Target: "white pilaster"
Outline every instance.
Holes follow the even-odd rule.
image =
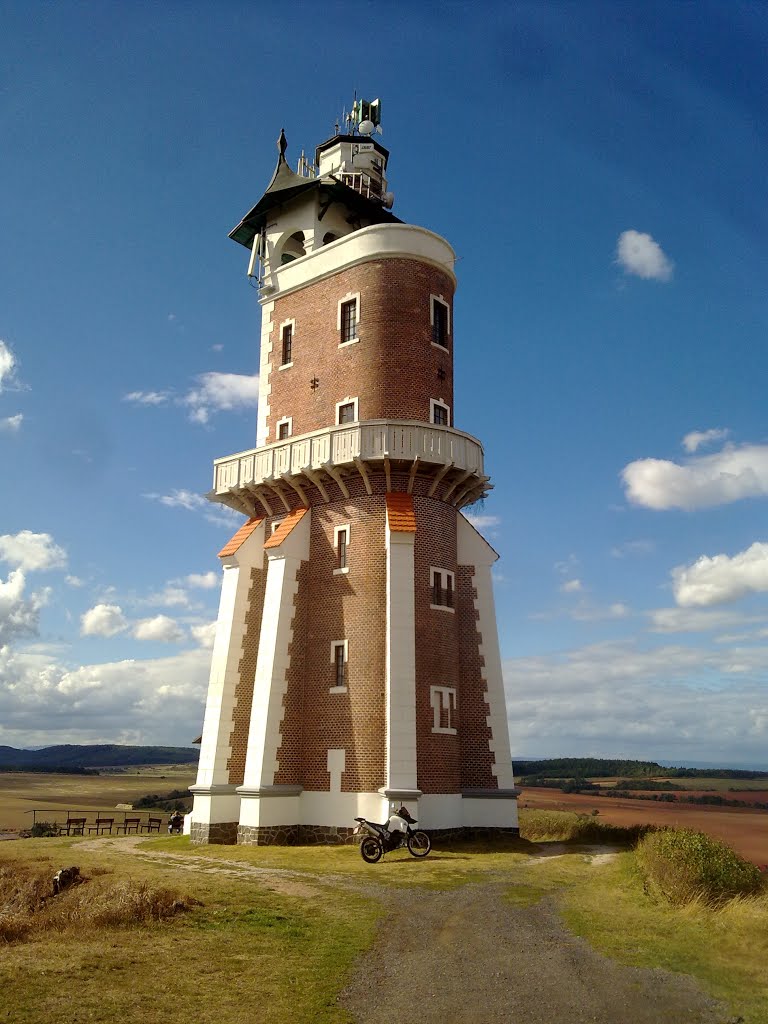
[[[386,782],[384,788],[388,791],[417,791],[415,621],[414,569],[414,548],[415,532],[392,531],[387,521],[386,540],[387,583],[386,588]]]
[[[257,448],[262,447],[266,442],[268,417],[270,409],[269,398],[271,391],[270,373],[271,367],[270,361],[273,345],[270,337],[272,329],[272,316],[274,308],[274,301],[266,301],[262,305],[259,389],[257,416],[257,431],[256,444]]]
[[[267,548],[268,564],[263,614],[256,671],[243,787],[243,800],[253,798],[254,791],[272,786],[278,766],[277,755],[281,737],[281,724],[284,712],[283,701],[287,686],[286,674],[289,663],[288,649],[292,639],[292,623],[295,611],[294,600],[298,587],[298,573],[301,562],[309,559],[310,515],[308,511],[278,547]]]
[[[489,709],[487,723],[491,731],[490,748],[494,758],[492,772],[496,778],[499,790],[513,790],[514,784],[507,715],[500,656],[491,571],[491,567],[499,556],[462,514],[457,515],[457,564],[473,566],[475,571],[473,583],[477,594],[474,607],[478,613],[477,629],[481,637],[480,653],[484,661],[483,678],[486,684],[486,699]]]

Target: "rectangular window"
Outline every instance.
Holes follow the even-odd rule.
[[[430,400],[432,418],[432,422],[436,425],[449,426],[449,408],[444,404],[434,400]]]
[[[357,339],[357,299],[352,300],[341,303],[340,324],[340,343],[343,344],[351,341]]]
[[[449,336],[450,332],[449,327],[449,308],[446,302],[432,295],[431,300],[432,340],[433,344],[438,345],[443,348],[447,349]]]
[[[341,530],[337,535],[337,568],[347,568],[347,536],[346,531]]]
[[[292,433],[292,417],[286,417],[276,422],[276,431],[277,439],[280,440],[290,437]]]
[[[285,365],[292,362],[293,324],[288,323],[282,329],[282,361],[281,365]]]
[[[348,640],[342,640],[331,642],[331,655],[332,671],[330,693],[337,693],[346,692],[347,688],[347,674]]]
[[[338,405],[338,424],[352,423],[356,421],[356,401],[345,402]]]
[[[454,596],[455,584],[455,577],[453,572],[439,568],[431,567],[431,607],[443,609],[453,610],[455,606]]]
[[[457,691],[454,687],[430,686],[431,705],[433,710],[433,733],[450,734],[456,735],[457,730],[457,724],[456,705]]]

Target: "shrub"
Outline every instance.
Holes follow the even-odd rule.
[[[521,837],[533,842],[551,840],[587,843],[609,843],[631,845],[656,827],[651,825],[639,825],[619,826],[599,821],[595,816],[570,812],[529,810],[523,810],[520,816]]]
[[[745,860],[723,842],[701,833],[688,829],[659,831],[645,836],[637,846],[637,861],[644,876],[647,891],[675,905],[681,905],[696,900],[717,904],[738,896],[748,896],[758,893],[764,884],[758,867]]]
[[[58,836],[58,829],[55,824],[43,821],[34,823],[31,829],[30,834],[32,838],[45,837],[53,837]]]

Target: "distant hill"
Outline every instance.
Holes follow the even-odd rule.
[[[614,759],[586,758],[560,758],[562,759],[516,760],[513,764],[518,779],[573,779],[618,777],[623,779],[644,778],[699,778],[712,777],[740,779],[768,779],[768,772],[747,769],[674,767],[663,766],[655,762]]]
[[[0,771],[76,772],[91,769],[160,764],[198,764],[199,750],[193,747],[149,746],[133,746],[110,744],[88,745],[74,745],[68,744],[48,747],[35,750],[19,749],[8,746],[0,746]]]

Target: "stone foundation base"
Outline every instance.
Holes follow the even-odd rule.
[[[346,827],[311,825],[249,826],[237,826],[237,844],[242,845],[342,845],[352,840],[355,829]]]
[[[198,844],[233,845],[237,842],[238,832],[238,822],[214,823],[196,822],[192,820],[190,833],[191,843]]]
[[[434,843],[479,839],[515,839],[520,837],[520,831],[518,827],[501,827],[479,826],[471,827],[467,826],[447,829],[426,830]]]

